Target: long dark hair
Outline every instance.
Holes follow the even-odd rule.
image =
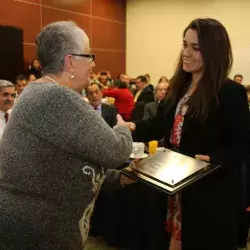
[[[210,104],[212,99],[217,97],[219,91],[227,78],[232,66],[233,59],[230,40],[227,32],[224,26],[218,21],[214,19],[206,18],[208,19],[196,19],[192,21],[184,31],[183,38],[189,29],[195,30],[197,32],[201,54],[203,59],[203,74],[197,85],[195,90],[187,103],[189,107],[188,113],[194,117],[199,118],[204,122],[207,118]],[[170,87],[167,98],[176,103],[186,93],[192,78],[192,74],[184,71],[183,66],[182,55],[180,55],[176,70],[170,82]]]

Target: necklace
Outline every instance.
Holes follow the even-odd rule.
[[[191,83],[188,87],[186,94],[188,94],[190,96],[194,86],[195,88],[196,86],[196,84],[192,83]]]
[[[48,79],[57,85],[59,85],[59,83],[55,80],[52,78],[48,76],[43,76],[43,78],[47,78]]]

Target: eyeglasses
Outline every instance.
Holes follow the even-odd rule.
[[[158,88],[157,90],[160,92],[167,92],[167,88]]]
[[[70,54],[74,56],[86,57],[84,58],[89,58],[90,63],[91,62],[94,62],[95,60],[95,54]]]

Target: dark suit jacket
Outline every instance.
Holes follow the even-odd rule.
[[[154,94],[151,86],[150,85],[145,88],[143,90],[140,94],[137,100],[137,102],[142,102],[146,104],[147,103],[153,102],[154,100]]]
[[[157,110],[159,103],[158,101],[154,101],[154,102],[149,103],[145,105],[144,109],[144,113],[143,120],[147,120],[147,119],[155,117],[157,113]]]
[[[249,111],[246,91],[244,87],[228,79],[219,92],[217,97],[212,100],[207,120],[203,123],[196,119],[186,115],[184,122],[182,133],[182,137],[179,149],[180,153],[193,157],[197,154],[209,155],[212,163],[221,165],[221,169],[193,184],[182,191],[182,238],[183,250],[218,250],[222,249],[233,250],[237,249],[238,220],[239,204],[241,204],[242,190],[240,187],[241,178],[239,169],[248,152],[249,144]],[[138,141],[143,141],[158,140],[165,136],[165,143],[167,148],[173,148],[169,141],[172,128],[177,103],[167,103],[159,105],[156,118],[149,120],[136,122],[136,134]],[[163,199],[163,204],[168,199]]]
[[[154,86],[151,84],[150,84],[146,87],[149,88],[153,93],[154,89]]]
[[[106,104],[103,103],[102,106],[102,116],[103,118],[110,127],[113,128],[117,123],[117,117],[116,119],[117,112],[116,108],[114,106]]]

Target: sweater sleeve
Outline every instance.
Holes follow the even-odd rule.
[[[63,87],[54,86],[48,90],[41,93],[36,98],[36,100],[32,99],[30,105],[34,108],[28,113],[34,115],[27,116],[25,120],[27,126],[43,140],[46,140],[62,150],[81,156],[85,159],[95,164],[101,165],[105,168],[114,168],[124,163],[128,158],[132,150],[132,140],[130,132],[126,127],[120,126],[115,126],[113,130],[108,126],[102,118],[85,102],[75,92]]]
[[[120,170],[112,169],[108,169],[110,170],[107,170],[106,174],[106,178],[103,184],[103,187],[101,188],[108,190],[114,190],[119,189],[121,188],[120,179],[121,174]]]

